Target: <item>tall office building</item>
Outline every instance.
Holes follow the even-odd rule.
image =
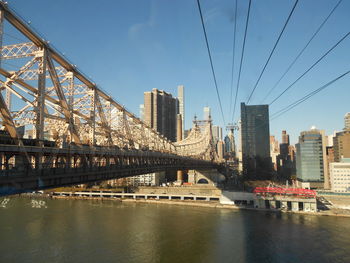
[[[220,162],[224,160],[224,142],[221,140],[217,142],[217,152],[219,159]]]
[[[140,118],[143,122],[144,118],[144,104],[140,104],[139,109]]]
[[[260,179],[269,178],[271,174],[270,140],[269,127],[269,114],[268,105],[253,105],[249,106],[244,103],[241,103],[241,141],[242,149],[243,169],[243,173],[250,177]]]
[[[215,144],[219,141],[223,140],[222,127],[215,125],[212,126],[212,131],[213,139]]]
[[[278,174],[281,179],[290,179],[292,175],[295,175],[295,168],[294,147],[290,145],[290,143],[289,136],[285,130],[283,130],[282,133],[282,142],[279,146],[279,151],[280,153],[277,158],[277,170]]]
[[[183,85],[179,85],[178,88],[178,94],[179,112],[177,113],[181,114],[182,118],[182,137],[184,140],[185,136],[184,132],[185,130],[185,100],[184,87]]]
[[[318,130],[313,126],[310,131],[305,131],[301,133],[299,137],[299,141],[296,145],[296,163],[297,175],[298,181],[304,182],[308,182],[311,188],[322,188],[326,185],[329,185],[328,170],[326,151],[326,142],[324,132],[323,130]]]
[[[283,130],[282,133],[282,144],[288,144],[289,146],[290,143],[289,136],[286,131],[287,130]]]
[[[228,157],[234,157],[235,155],[235,144],[234,135],[231,131],[225,136],[224,140],[225,144],[225,153],[229,154],[228,155]]]
[[[350,112],[346,113],[346,114],[344,118],[345,125],[344,129],[346,130],[350,130]]]
[[[280,145],[280,153],[282,157],[287,157],[289,153],[289,147],[290,143],[289,136],[286,131],[287,130],[283,130],[282,133],[282,143]]]
[[[172,141],[176,141],[176,116],[178,112],[178,102],[177,98],[173,98],[172,95],[164,91],[156,89],[154,89],[150,92],[144,92],[144,120],[149,126],[157,131]]]
[[[203,119],[204,120],[209,120],[211,117],[211,111],[210,107],[207,106],[203,108],[203,114],[204,112]]]
[[[335,137],[333,137],[334,161],[336,162],[340,162],[342,158],[350,158],[350,130],[344,130],[344,131],[336,133]]]

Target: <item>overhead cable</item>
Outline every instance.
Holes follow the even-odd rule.
[[[205,38],[206,45],[210,62],[212,73],[216,90],[217,96],[219,102],[222,118],[225,125],[225,120],[223,110],[221,101],[218,88],[216,77],[213,65],[212,58],[209,45],[206,31],[202,13],[200,4],[200,0],[197,0],[198,9],[200,14],[201,22]]]
[[[253,95],[264,72],[279,42],[286,28],[295,9],[297,5],[299,0],[296,0],[292,8],[286,21],[285,22],[281,32],[280,33],[275,43],[273,48],[270,53],[268,58],[259,76],[255,84],[253,89],[250,94],[247,101],[247,105],[249,103]]]
[[[229,112],[230,114],[232,109],[232,105],[233,87],[233,82],[234,72],[235,56],[235,52],[236,34],[236,30],[237,12],[237,0],[235,0],[235,4],[234,19],[234,26],[233,37],[232,54],[232,64],[231,73],[230,96],[230,105]]]
[[[234,118],[236,105],[240,82],[241,72],[242,68],[242,64],[244,56],[245,47],[247,32],[249,21],[251,5],[251,0],[249,0],[247,15],[246,19],[244,36],[243,43],[242,51],[241,56],[239,70],[237,83],[236,88],[234,104],[233,108],[232,121],[233,123]]]
[[[338,2],[328,15],[323,21],[312,36],[307,43],[288,67],[279,79],[268,92],[266,96],[264,98],[261,103],[262,103],[267,99],[274,89],[278,86],[281,81],[290,70],[296,62],[304,52],[312,41],[316,36],[329,19],[340,4],[343,0],[339,0]]]
[[[315,90],[309,93],[296,101],[292,103],[280,110],[276,112],[271,115],[271,120],[275,119],[279,117],[292,109],[300,104],[304,102],[315,95],[331,85],[337,81],[341,79],[350,73],[350,70],[342,74],[336,78],[332,80]]]
[[[286,92],[290,89],[302,78],[313,68],[321,61],[332,51],[343,41],[350,35],[350,31],[347,33],[335,44],[325,53],[314,63],[300,76],[292,83],[285,89],[274,99],[268,104],[271,105],[276,101]]]

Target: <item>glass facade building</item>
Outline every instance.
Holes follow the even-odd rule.
[[[325,179],[325,175],[327,175],[326,154],[325,139],[324,132],[316,129],[311,130],[302,132],[299,137],[299,141],[296,145],[296,149],[297,177],[299,181],[308,182],[323,182]]]
[[[269,125],[269,112],[268,105],[245,105],[245,103],[241,103],[241,138],[243,165],[243,173],[249,176],[259,179],[267,179],[271,174],[270,140]]]

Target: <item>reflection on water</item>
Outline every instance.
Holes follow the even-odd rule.
[[[147,204],[121,203],[116,201],[74,200],[45,200],[46,209],[36,209],[31,206],[33,200],[26,198],[11,198],[6,208],[0,208],[0,231],[1,235],[0,262],[200,262],[350,262],[350,219],[346,218],[310,216],[247,211],[227,210],[220,209]]]

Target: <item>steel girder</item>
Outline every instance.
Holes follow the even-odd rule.
[[[4,2],[0,2],[0,14],[1,59],[12,62],[17,66],[16,70],[10,70],[1,64],[0,73],[1,89],[6,91],[8,95],[7,101],[0,95],[0,114],[3,124],[12,138],[18,138],[17,128],[21,126],[33,130],[32,137],[41,141],[45,139],[53,140],[61,147],[65,147],[71,143],[78,145],[103,146],[115,146],[125,149],[145,149],[158,152],[176,154],[201,159],[214,160],[211,129],[211,121],[202,127],[194,126],[188,138],[180,142],[173,143],[147,125],[110,96],[98,87],[46,41],[37,34],[8,7]],[[29,42],[3,45],[3,26],[11,26]],[[12,100],[16,99],[17,103],[11,103],[11,95]]]

